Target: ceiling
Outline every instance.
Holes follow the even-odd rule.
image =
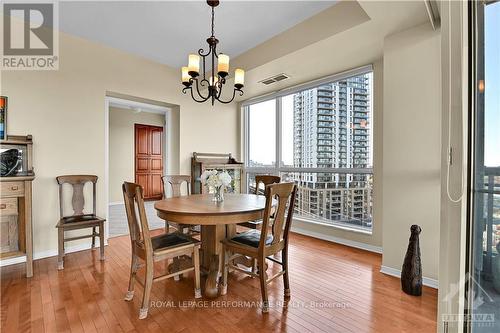
[[[187,55],[207,45],[205,41],[210,34],[210,7],[203,1],[73,1],[59,3],[59,27],[61,31],[131,53],[178,69],[187,63]],[[215,35],[220,41],[219,50],[233,58],[275,36],[335,4],[337,1],[230,1],[222,1],[215,11]]]

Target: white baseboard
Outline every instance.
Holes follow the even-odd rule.
[[[299,228],[292,226],[291,231],[300,234],[332,242],[352,247],[372,252],[382,254],[382,247],[375,246],[368,244],[363,243],[345,239],[312,231],[303,228]]]
[[[125,204],[124,203],[123,201],[120,201],[116,202],[112,202],[108,203],[108,206],[121,205]]]
[[[18,257],[1,259],[0,262],[0,267],[26,262],[26,256],[22,256]],[[34,253],[33,257],[35,261],[36,260],[56,256],[58,255],[58,249],[51,249],[53,250],[42,251]],[[90,242],[87,244],[81,244],[73,246],[66,247],[66,253],[78,252],[81,251],[91,249],[91,244]],[[97,243],[95,248],[99,248],[99,243]],[[105,241],[105,246],[109,244]]]
[[[26,262],[26,257],[25,255],[23,256],[16,257],[10,258],[0,259],[0,267]]]
[[[382,273],[399,278],[401,277],[401,270],[382,265],[380,271]],[[438,289],[438,280],[426,277],[423,277],[422,280],[423,285],[436,289]]]

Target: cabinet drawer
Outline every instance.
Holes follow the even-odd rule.
[[[5,216],[14,215],[18,215],[18,199],[16,198],[2,198],[4,199],[0,199],[0,215]]]
[[[7,197],[22,196],[24,193],[24,183],[22,182],[1,182],[1,193],[2,197]]]

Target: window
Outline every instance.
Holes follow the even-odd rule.
[[[276,141],[276,114],[275,109],[276,102],[274,99],[254,104],[249,106],[248,119],[248,146],[249,152],[247,161],[249,167],[266,167],[275,166],[276,156],[276,149],[275,145]]]
[[[255,189],[254,178],[256,174],[273,174],[280,175],[284,181],[294,181],[299,187],[296,205],[296,218],[367,231],[372,231],[372,197],[373,179],[372,168],[373,152],[372,125],[373,121],[372,102],[373,75],[371,65],[350,72],[332,76],[317,83],[306,84],[301,87],[275,93],[267,99],[262,99],[257,103],[244,103],[245,135],[247,189],[252,193]],[[266,124],[264,128],[257,127]]]

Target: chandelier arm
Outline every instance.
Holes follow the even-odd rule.
[[[227,104],[231,103],[234,99],[236,94],[236,91],[240,91],[242,94],[242,91],[235,88],[234,87],[233,92],[231,99],[230,99],[226,101],[220,99],[218,95],[217,99],[220,103]]]
[[[215,64],[215,60],[214,53],[215,45],[212,49],[211,63],[212,67],[211,66],[212,70],[211,71],[212,83],[215,87],[215,70],[214,68]]]
[[[209,84],[209,81],[208,80],[204,78],[205,79],[201,79],[200,82],[200,86],[204,88],[205,88],[205,82],[208,88]]]
[[[187,90],[190,90],[190,93],[193,100],[199,103],[202,103],[206,101],[206,99],[202,100],[199,100],[195,98],[193,91],[192,86],[187,87],[183,88],[182,92],[183,92],[185,95]]]
[[[217,59],[218,57],[217,48],[217,44],[216,43],[213,47],[213,54]]]
[[[225,78],[220,77],[217,84],[218,88],[218,93],[216,97],[217,100],[219,100],[220,96],[221,96],[223,87],[226,81],[225,82]]]
[[[210,94],[208,92],[208,94],[205,98],[201,93],[199,89],[199,87],[198,80],[194,80],[196,81],[196,90],[197,94],[202,100],[201,102],[205,102],[206,101],[210,98]],[[193,96],[193,100],[194,99],[198,102],[200,102],[201,101],[196,100]],[[193,92],[192,93],[193,95]]]
[[[200,99],[200,100],[195,97],[193,91],[193,89],[190,89],[191,93],[191,96],[193,100],[199,103],[201,103],[205,102],[208,98],[204,98],[201,96],[199,96],[203,99]]]

